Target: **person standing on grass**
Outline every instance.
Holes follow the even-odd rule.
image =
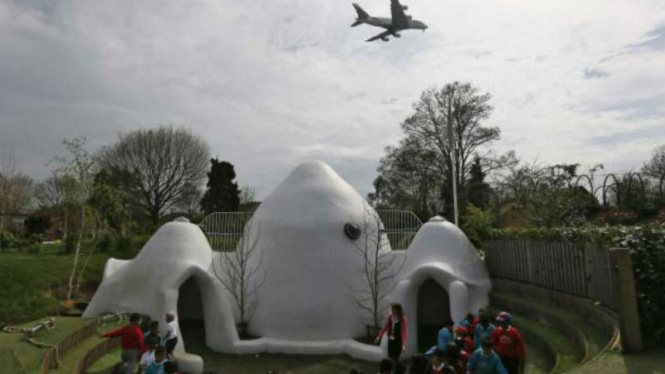
[[[525,365],[525,348],[523,338],[517,329],[511,325],[512,317],[508,312],[500,312],[496,319],[499,325],[495,330],[491,338],[494,350],[498,355],[509,374],[523,374]]]
[[[141,319],[140,315],[135,313],[130,316],[130,324],[118,330],[106,333],[101,336],[105,338],[121,337],[121,358],[122,362],[119,371],[123,374],[133,374],[138,358],[146,351],[143,334],[139,326]]]
[[[380,343],[381,339],[384,334],[387,334],[388,338],[388,357],[394,361],[397,366],[399,366],[399,358],[402,352],[406,349],[407,335],[406,319],[400,304],[393,304],[391,307],[391,313],[387,318],[386,322],[375,340],[376,344]]]
[[[167,313],[165,317],[167,324],[166,333],[163,340],[166,353],[167,357],[171,359],[173,358],[173,352],[178,342],[178,336],[179,330],[178,323],[175,317],[175,313]]]
[[[467,367],[467,374],[508,374],[508,373],[501,360],[497,354],[492,350],[492,343],[489,337],[485,337],[481,342],[481,347],[472,354]]]

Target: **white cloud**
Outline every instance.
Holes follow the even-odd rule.
[[[264,196],[300,161],[316,157],[328,161],[361,192],[368,192],[384,147],[400,140],[399,125],[424,89],[455,80],[470,81],[492,94],[495,112],[488,124],[502,127],[503,139],[495,145],[501,149],[515,149],[523,158],[552,162],[604,163],[619,168],[639,167],[656,145],[665,143],[665,74],[665,54],[656,40],[665,22],[665,4],[658,0],[565,0],[553,2],[518,0],[437,0],[405,1],[411,14],[431,26],[425,33],[408,31],[389,43],[364,43],[379,30],[366,26],[349,28],[355,15],[350,3],[320,0],[262,1],[203,0],[183,2],[161,0],[86,2],[72,1],[0,2],[0,144],[14,146],[25,170],[38,177],[46,174],[45,162],[61,151],[60,138],[87,135],[96,146],[111,142],[119,131],[165,123],[185,124],[206,138],[215,154],[234,162],[241,182],[255,185]],[[388,15],[388,0],[368,0],[359,2],[372,15]]]

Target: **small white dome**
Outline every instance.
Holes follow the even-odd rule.
[[[434,216],[430,221],[423,225],[417,233],[407,252],[407,258],[406,269],[414,269],[422,264],[437,262],[447,264],[459,280],[469,284],[485,284],[489,282],[489,275],[483,261],[470,241],[461,229],[439,216]]]

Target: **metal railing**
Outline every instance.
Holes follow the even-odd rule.
[[[225,252],[234,251],[243,234],[245,224],[249,221],[253,213],[251,212],[214,212],[205,217],[199,225],[207,237],[213,251],[221,251]]]
[[[252,212],[216,212],[205,217],[199,225],[207,237],[213,251],[234,251],[243,234],[246,223],[252,218]],[[406,250],[412,241],[416,233],[423,224],[420,220],[412,211],[396,210],[378,210],[377,212],[383,224],[383,228],[382,232],[386,234],[393,250]]]
[[[399,210],[379,210],[377,211],[384,227],[382,231],[386,234],[393,250],[407,250],[415,235],[422,225],[422,223],[418,217],[411,211]]]

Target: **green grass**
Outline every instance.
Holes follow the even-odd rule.
[[[48,348],[39,348],[25,341],[23,334],[17,333],[6,333],[0,332],[0,367],[3,373],[20,373],[22,367],[29,373],[36,372],[39,368],[43,355],[47,352]],[[49,332],[41,332],[33,339],[39,342],[52,345],[57,343],[73,332],[87,324],[90,320],[86,319],[67,317],[56,317],[56,328]],[[20,326],[31,326],[42,320],[31,322]]]
[[[567,321],[581,330],[585,337],[588,344],[589,352],[589,357],[591,358],[599,354],[605,347],[609,341],[601,332],[588,322],[586,317],[580,314],[561,308],[548,305],[547,310],[551,313]],[[543,304],[535,299],[524,298],[502,293],[501,296],[502,299],[510,300],[524,304],[527,304],[535,308],[543,308]]]
[[[557,367],[555,368],[554,373],[563,373],[579,365],[583,357],[583,352],[576,351],[574,344],[562,334],[553,326],[546,321],[541,320],[537,321],[519,315],[513,314],[514,318],[513,325],[519,328],[521,327],[534,333],[547,340],[552,346],[559,356],[559,362]]]
[[[623,354],[616,352],[611,352],[604,355],[598,359],[572,372],[575,374],[594,374],[598,373],[609,374],[665,374],[665,348],[658,350],[653,350],[637,354]]]
[[[93,335],[60,357],[61,365],[58,369],[50,369],[50,373],[65,374],[73,373],[79,362],[85,355],[89,351],[106,339],[99,336],[99,335],[119,328],[125,324],[121,323],[109,323],[111,324],[106,324],[97,328],[97,333]]]
[[[59,302],[56,297],[48,292],[51,287],[67,285],[74,258],[73,254],[38,253],[34,254],[15,252],[2,252],[0,256],[0,316],[0,326],[7,324],[36,319],[55,314],[57,310]],[[81,282],[95,284],[100,283],[106,261],[111,257],[133,257],[133,253],[125,252],[100,252],[91,256],[85,275]],[[85,247],[79,260],[80,266],[87,260],[88,249]]]

